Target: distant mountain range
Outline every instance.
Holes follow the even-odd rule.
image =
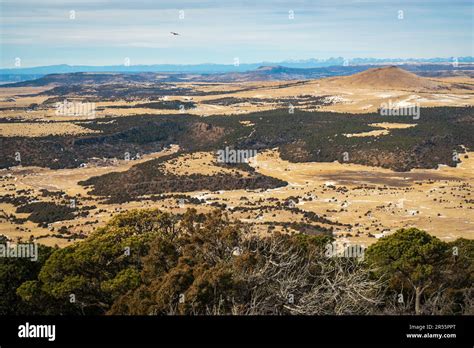
[[[84,72],[58,73],[43,75],[21,75],[22,79],[12,83],[11,80],[5,80],[1,87],[28,87],[52,85],[95,84],[159,83],[164,82],[209,82],[213,83],[232,82],[261,81],[306,80],[340,76],[346,76],[360,73],[372,68],[379,68],[387,65],[351,65],[347,66],[340,65],[335,66],[312,68],[295,68],[280,66],[262,66],[250,71],[240,72],[206,73],[142,72]],[[474,64],[461,63],[456,66],[444,63],[412,64],[396,65],[418,76],[431,77],[444,77],[455,76],[474,77]],[[6,78],[10,75],[2,75]]]
[[[146,65],[138,65],[92,66],[80,65],[76,66],[68,65],[56,65],[35,67],[17,68],[8,68],[0,69],[0,82],[16,82],[35,79],[50,74],[57,74],[83,72],[111,72],[124,73],[155,72],[187,74],[214,74],[237,73],[251,72],[262,67],[277,67],[278,69],[289,68],[297,69],[312,69],[332,67],[345,67],[349,68],[350,73],[355,73],[354,69],[360,71],[361,66],[376,65],[394,65],[445,64],[458,62],[459,64],[474,63],[474,57],[466,57],[429,58],[425,59],[411,59],[392,58],[388,59],[366,58],[357,58],[346,60],[342,57],[338,57],[326,59],[290,60],[276,63],[272,62],[264,62],[234,65],[230,64],[207,64],[185,65],[166,64]],[[311,70],[305,72],[311,74]],[[312,71],[318,74],[318,70]]]

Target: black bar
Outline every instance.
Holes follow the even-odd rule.
[[[177,344],[191,345],[208,344],[226,345],[233,344],[245,344],[270,345],[281,344],[291,346],[305,344],[313,346],[320,344],[369,345],[437,346],[442,345],[471,347],[474,340],[474,316],[321,316],[317,317],[289,316],[258,316],[252,317],[220,316],[171,316],[167,317],[147,316],[129,317],[113,316],[91,317],[58,317],[48,316],[24,317],[14,316],[12,317],[0,317],[0,347],[5,347],[38,343],[50,345],[92,344],[109,345],[131,345],[135,346],[151,343],[162,345]],[[19,326],[27,323],[39,325],[55,325],[55,339],[52,343],[46,338],[18,338]],[[427,334],[425,333],[456,334],[456,338],[407,338],[407,334]],[[410,325],[420,327],[417,329],[410,329]],[[426,325],[432,325],[431,329]]]

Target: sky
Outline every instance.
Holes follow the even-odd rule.
[[[0,0],[0,66],[4,68],[19,66],[28,67],[60,64],[81,65],[196,64],[203,63],[233,64],[237,58],[240,63],[277,62],[288,60],[325,59],[330,57],[359,58],[422,58],[474,56],[474,0],[468,0],[284,0],[73,0]],[[180,33],[177,37],[169,32]]]

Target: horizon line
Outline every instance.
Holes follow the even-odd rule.
[[[393,62],[408,63],[411,61],[416,62],[420,62],[439,59],[440,60],[446,60],[442,63],[449,63],[449,60],[455,59],[468,59],[473,60],[473,62],[463,62],[466,63],[474,63],[474,57],[474,56],[455,56],[439,57],[439,56],[419,58],[403,58],[399,57],[387,58],[363,57],[358,57],[347,59],[341,56],[324,58],[291,59],[280,61],[268,61],[246,62],[242,62],[237,65],[230,63],[216,63],[212,62],[192,63],[164,63],[142,64],[132,64],[128,65],[124,64],[107,64],[99,65],[77,64],[70,64],[66,63],[47,65],[25,66],[17,66],[0,67],[0,70],[15,70],[41,68],[55,67],[59,66],[76,67],[126,67],[124,68],[147,66],[196,66],[205,65],[228,66],[253,65],[264,64],[283,64],[288,63],[292,64],[316,62],[322,63],[331,61],[332,60],[347,60],[348,62],[360,60],[369,60],[384,62]],[[361,64],[353,64],[357,66]],[[367,64],[371,64],[368,61]]]

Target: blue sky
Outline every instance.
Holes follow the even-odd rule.
[[[186,0],[81,0],[0,0],[0,67],[13,67],[17,56],[21,59],[22,67],[59,64],[84,65],[121,65],[128,57],[131,64],[160,64],[233,63],[236,56],[241,63],[274,62],[293,59],[324,58],[340,56],[348,59],[358,57],[391,58],[398,57],[402,58],[457,57],[474,55],[474,0],[398,0],[292,0]],[[178,32],[181,36],[171,36],[170,31]],[[290,19],[289,11],[293,11],[295,19]],[[399,19],[399,11],[403,11],[403,19]],[[75,18],[71,19],[71,11],[75,11]]]

